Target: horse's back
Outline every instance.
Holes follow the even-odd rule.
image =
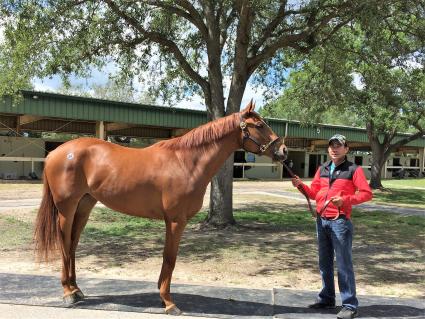
[[[106,151],[111,148],[112,144],[95,138],[81,138],[69,141],[61,145],[53,151],[47,156],[45,165],[46,165],[47,174],[51,175],[52,171],[59,173],[62,171],[72,172],[82,168],[87,161],[90,161],[94,153],[92,152],[93,148],[100,148],[102,154],[106,154]]]
[[[58,147],[47,156],[45,166],[45,174],[54,191],[59,195],[70,193],[80,196],[81,194],[89,192],[89,184],[96,181],[89,181],[94,175],[98,176],[94,179],[99,180],[107,175],[108,166],[101,163],[107,163],[112,161],[110,154],[114,153],[118,155],[116,148],[120,146],[94,138],[79,138],[65,143]]]

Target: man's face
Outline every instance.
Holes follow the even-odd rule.
[[[338,162],[342,161],[345,157],[349,150],[349,148],[339,143],[340,142],[332,141],[328,148],[328,152],[330,157],[332,161],[337,162]]]

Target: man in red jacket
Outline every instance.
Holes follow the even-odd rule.
[[[361,167],[347,160],[346,155],[349,149],[346,139],[343,135],[337,134],[329,139],[328,152],[331,160],[321,165],[315,175],[310,187],[306,186],[298,177],[292,178],[292,184],[296,187],[301,185],[309,197],[316,201],[317,221],[317,234],[319,257],[319,266],[322,279],[322,288],[315,303],[308,307],[316,309],[324,309],[335,308],[334,261],[335,254],[338,271],[338,283],[342,301],[342,308],[336,317],[341,319],[358,317],[358,301],[356,297],[355,279],[352,260],[352,249],[353,227],[350,217],[351,217],[352,206],[372,199],[372,193]]]

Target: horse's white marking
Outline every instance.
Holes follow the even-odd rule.
[[[67,158],[68,160],[72,160],[74,158],[74,154],[72,152],[67,154]]]

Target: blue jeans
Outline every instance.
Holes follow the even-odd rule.
[[[358,306],[358,301],[356,297],[356,292],[355,279],[352,260],[352,249],[353,225],[349,219],[341,218],[334,220],[327,220],[317,217],[317,235],[319,254],[319,265],[322,281],[322,289],[318,296],[320,302],[326,303],[335,302],[334,267],[334,255],[336,255],[336,259],[338,271],[338,283],[342,302],[342,306],[348,307],[355,310]]]

